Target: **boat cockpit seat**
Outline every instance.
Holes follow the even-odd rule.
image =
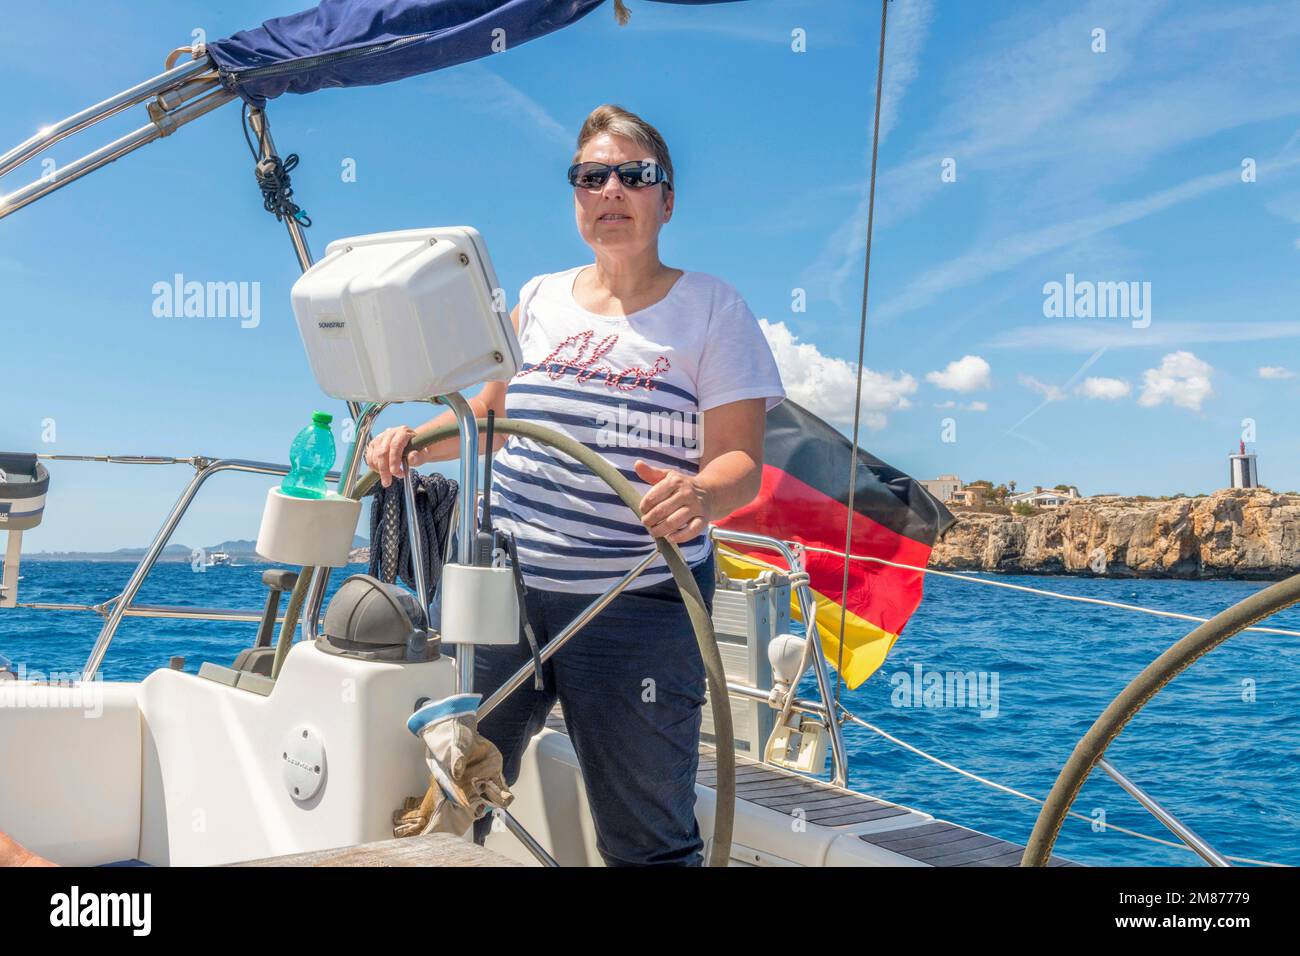
[[[275,629],[279,612],[281,595],[287,591],[291,591],[297,582],[298,572],[281,568],[273,568],[263,572],[262,579],[268,590],[267,601],[254,646],[241,651],[234,660],[233,669],[270,678],[275,651],[273,644]]]
[[[232,666],[234,670],[252,673],[270,678],[275,654],[275,647],[254,646],[240,651],[234,661]]]

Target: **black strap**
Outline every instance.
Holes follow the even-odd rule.
[[[503,534],[503,536],[513,573],[517,594],[523,631],[532,653],[534,664],[534,688],[541,692],[545,687],[539,646],[527,612],[526,590],[518,560],[514,533]]]

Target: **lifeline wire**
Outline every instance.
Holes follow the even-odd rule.
[[[932,755],[908,743],[869,723],[841,706],[840,710],[846,718],[937,765],[980,783],[1039,805],[1044,804],[1044,800],[1006,786],[966,770]],[[1110,830],[1171,847],[1190,851],[1191,848],[1180,842],[1174,842],[1105,822],[1103,831]],[[1229,861],[1282,868],[1285,864],[1231,856],[1225,856]],[[1072,810],[1067,815],[1091,823],[1092,818]]]
[[[1102,599],[1061,593],[1042,589],[973,577],[969,575],[904,564],[877,557],[849,554],[849,559],[877,563],[892,567],[953,579],[967,583],[980,584],[1069,601],[1138,612],[1156,616],[1200,623],[1204,623],[1210,619],[1193,615],[1155,609]],[[1300,631],[1266,627],[1252,626],[1242,630],[1286,636],[1300,637]],[[803,549],[843,557],[845,553],[830,549],[804,545]]]

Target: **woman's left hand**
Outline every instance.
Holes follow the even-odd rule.
[[[653,486],[641,500],[642,522],[654,537],[665,537],[676,543],[684,543],[704,532],[708,528],[709,503],[707,491],[691,476],[675,470],[654,466],[638,459],[633,466],[638,476]]]

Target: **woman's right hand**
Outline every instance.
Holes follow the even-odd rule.
[[[367,445],[365,453],[365,462],[374,471],[378,473],[383,487],[388,488],[394,477],[403,477],[405,473],[404,461],[406,448],[416,433],[414,429],[404,425],[388,429],[373,437]],[[414,454],[414,466],[423,463],[421,451]]]

